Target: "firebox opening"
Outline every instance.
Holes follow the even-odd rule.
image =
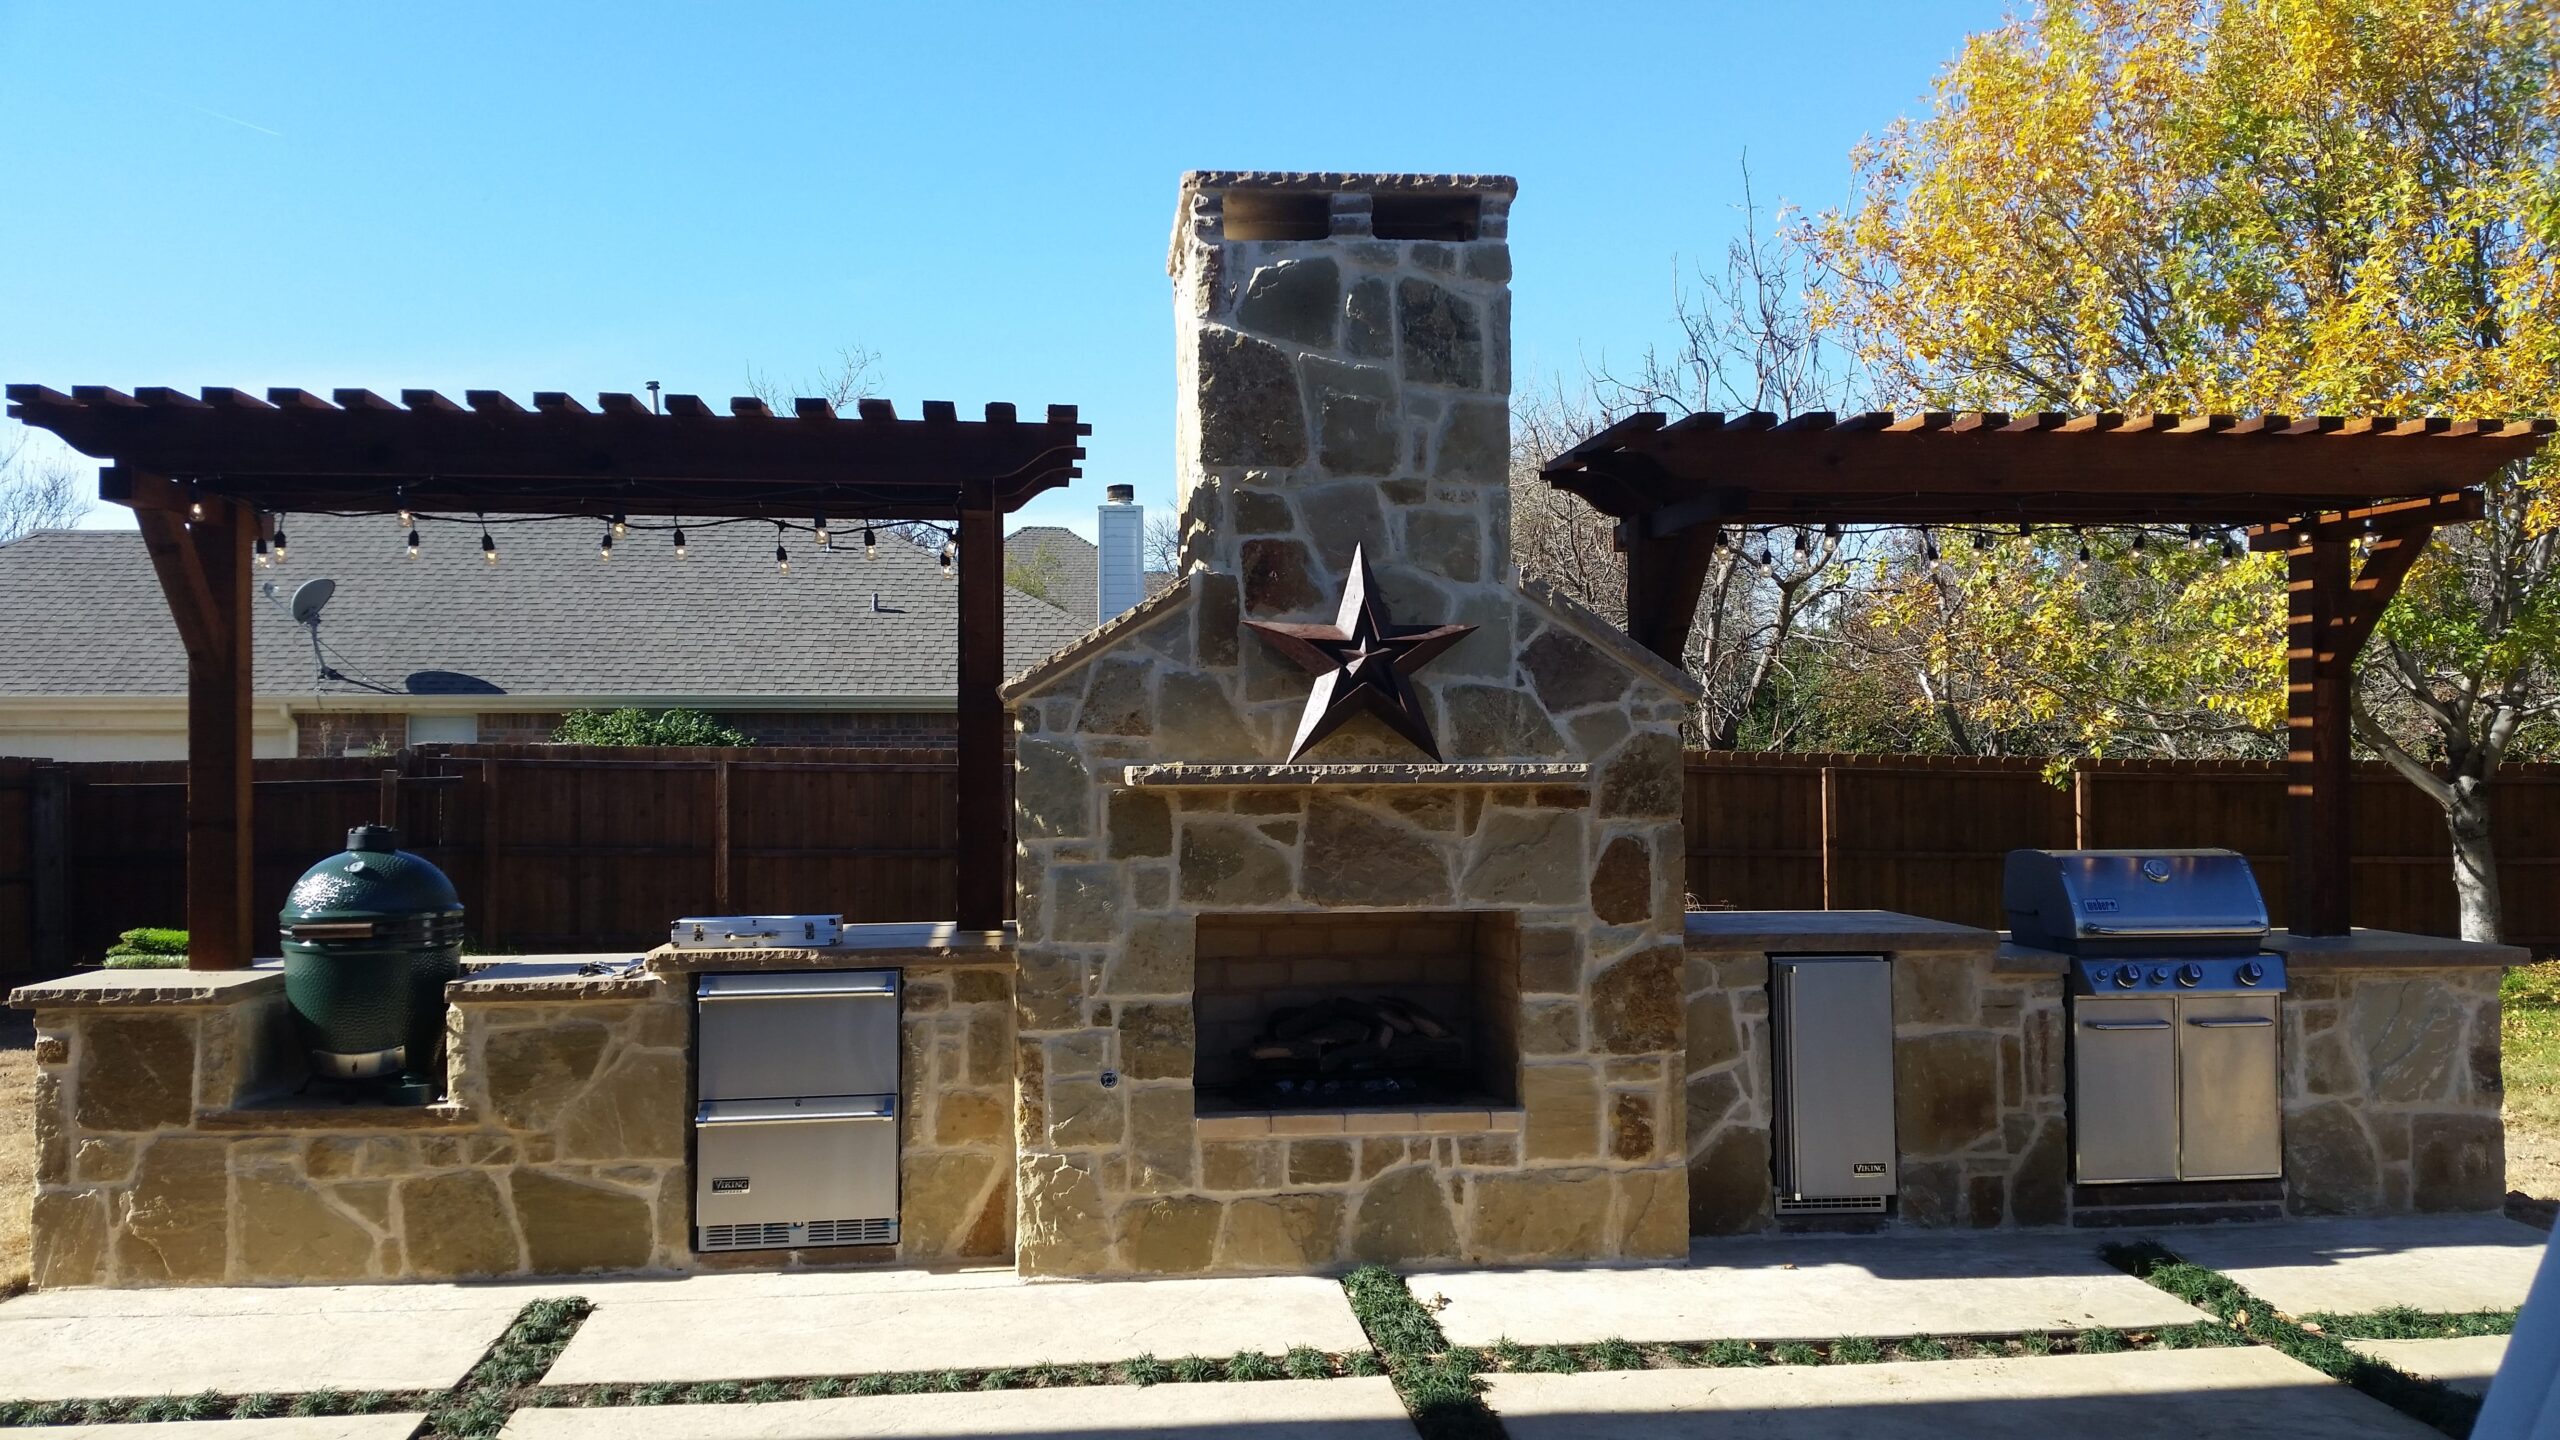
[[[1482,196],[1475,194],[1381,192],[1373,199],[1372,232],[1378,239],[1449,241],[1472,241],[1478,237],[1481,222]]]
[[[1510,912],[1454,911],[1203,916],[1196,923],[1194,1091],[1202,1114],[1266,1111],[1511,1107],[1518,1098],[1519,969],[1516,917]]]
[[[1331,232],[1331,196],[1323,192],[1303,192],[1238,190],[1226,193],[1222,206],[1222,234],[1229,241],[1299,241],[1327,239]]]

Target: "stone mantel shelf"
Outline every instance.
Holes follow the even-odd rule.
[[[1462,786],[1579,785],[1589,782],[1592,766],[1581,763],[1553,762],[1503,763],[1371,763],[1163,764],[1129,766],[1122,775],[1125,785],[1142,788],[1245,788],[1338,785]]]

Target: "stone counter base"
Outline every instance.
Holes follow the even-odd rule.
[[[748,1268],[856,1261],[1002,1260],[1011,1254],[1011,977],[1000,965],[910,968],[902,1032],[905,1070],[902,1239],[894,1248],[695,1256],[691,1248],[689,1006],[679,983],[639,997],[457,1004],[448,1009],[451,1105],[405,1110],[269,1108],[293,1088],[291,1024],[280,992],[194,1008],[39,1010],[33,1280],[39,1287],[414,1280]]]

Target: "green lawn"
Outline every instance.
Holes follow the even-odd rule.
[[[2508,972],[2502,986],[2503,1009],[2502,1040],[2510,1188],[2545,1199],[2560,1198],[2560,960],[2548,960]]]

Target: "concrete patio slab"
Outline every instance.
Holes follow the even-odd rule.
[[[1439,1321],[1450,1340],[1481,1346],[1505,1338],[1524,1344],[1585,1343],[1614,1338],[1642,1341],[1829,1339],[1843,1335],[1988,1334],[2110,1326],[2131,1329],[2203,1320],[2204,1314],[2101,1260],[2097,1241],[2081,1234],[2003,1235],[1941,1239],[1902,1235],[1859,1237],[1759,1237],[1698,1243],[1685,1267],[1446,1272],[1412,1276],[1411,1287],[1420,1298],[1448,1297]]]
[[[242,1420],[158,1422],[139,1431],[133,1423],[28,1428],[11,1432],[28,1440],[136,1440],[144,1435],[150,1440],[409,1440],[426,1421],[423,1412],[339,1417],[309,1417]]]
[[[446,1388],[462,1378],[537,1291],[440,1285],[399,1286],[59,1291],[24,1295],[0,1305],[0,1398],[45,1400],[194,1393],[211,1388],[234,1394],[336,1388],[350,1391]]]
[[[1490,1378],[1488,1400],[1512,1440],[1692,1440],[1709,1435],[1757,1440],[1942,1440],[2050,1440],[2058,1433],[2089,1440],[2176,1435],[2185,1440],[2329,1440],[2348,1435],[2394,1440],[2425,1440],[2439,1433],[2271,1350],[2246,1348],[1840,1366],[1499,1375]]]
[[[2320,1312],[2364,1314],[2396,1306],[2449,1312],[2520,1307],[2539,1266],[2547,1236],[2538,1230],[2493,1214],[2352,1219],[2291,1220],[2163,1231],[2149,1237],[2191,1262],[2221,1271],[2277,1308],[2296,1315]]]
[[[1307,1346],[1336,1353],[1368,1346],[1337,1280],[1287,1277],[1028,1284],[996,1271],[959,1275],[887,1271],[821,1276],[759,1276],[753,1286],[701,1284],[691,1280],[590,1293],[599,1303],[547,1376],[555,1384],[722,1380],[1116,1361],[1147,1353],[1166,1359]]]
[[[1388,1379],[1357,1379],[1161,1385],[1144,1388],[1109,1386],[705,1406],[521,1410],[508,1423],[501,1440],[883,1440],[958,1440],[962,1437],[1141,1437],[1145,1440],[1206,1440],[1243,1435],[1253,1440],[1413,1440],[1414,1430]]]
[[[2406,1340],[2352,1340],[2345,1343],[2356,1352],[2392,1365],[2415,1378],[2440,1380],[2458,1391],[2477,1397],[2485,1394],[2506,1352],[2509,1336],[2479,1336]]]

